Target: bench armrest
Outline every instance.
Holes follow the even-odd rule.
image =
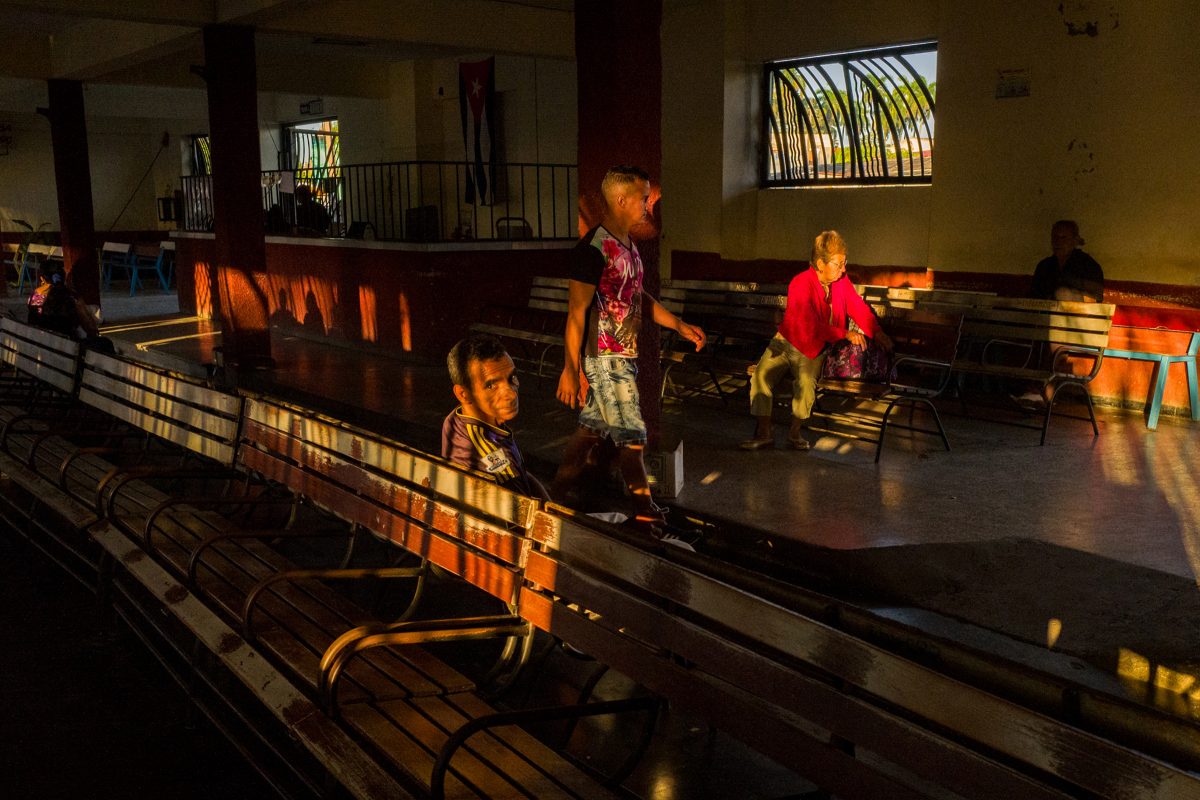
[[[326,650],[321,659],[317,687],[319,696],[331,717],[337,717],[337,685],[346,665],[361,652],[378,646],[406,645],[494,638],[528,637],[532,630],[531,623],[517,615],[490,616],[368,624],[352,629],[338,637]]]
[[[1019,341],[1000,339],[990,339],[984,345],[980,360],[981,364],[990,364],[989,353],[993,345],[1012,349],[1025,350],[1025,362],[1020,366],[1028,366],[1029,362],[1033,355],[1034,349],[1033,342],[1027,341]]]
[[[951,363],[934,359],[905,355],[901,355],[892,362],[892,373],[895,377],[889,383],[894,388],[906,388],[934,396],[942,393],[949,382],[951,374]],[[927,368],[931,371],[937,370],[938,377],[933,386],[899,380],[899,372],[901,367],[908,367]]]
[[[1085,383],[1095,378],[1100,369],[1104,353],[1103,348],[1077,345],[1059,347],[1055,352],[1051,370],[1056,378],[1073,378]],[[1088,376],[1078,376],[1068,371],[1061,371],[1060,362],[1065,364],[1067,357],[1083,357],[1092,359],[1092,368]]]

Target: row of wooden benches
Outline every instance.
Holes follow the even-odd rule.
[[[876,311],[892,338],[898,340],[896,361],[906,368],[891,379],[873,383],[823,380],[820,393],[878,401],[884,405],[880,416],[868,418],[879,459],[891,412],[898,404],[918,406],[930,412],[943,442],[950,448],[932,402],[949,384],[950,374],[973,374],[1045,387],[1048,398],[1040,420],[1041,442],[1045,442],[1058,393],[1065,388],[1083,395],[1094,434],[1099,432],[1087,385],[1100,370],[1114,311],[1114,305],[1003,298],[982,293],[861,286],[858,291]],[[779,285],[680,280],[666,282],[661,295],[670,308],[705,328],[710,344],[701,354],[668,339],[663,349],[663,393],[680,391],[687,372],[695,379],[689,386],[727,401],[748,383],[748,374],[778,327],[786,304],[786,287]],[[491,307],[472,329],[497,335],[510,344],[516,357],[524,360],[542,376],[551,357],[561,352],[567,288],[566,279],[534,278],[528,308]],[[1071,362],[1085,361],[1083,370]]]
[[[0,326],[0,355],[10,368],[0,420],[0,468],[16,486],[6,493],[6,517],[55,534],[86,575],[101,575],[101,593],[131,618],[122,596],[183,653],[204,650],[354,797],[602,797],[615,791],[608,783],[524,732],[522,723],[599,714],[654,712],[658,697],[702,718],[842,797],[1058,798],[1079,796],[1200,798],[1196,749],[1167,722],[1162,747],[1180,767],[1117,742],[1142,735],[1137,714],[1106,738],[1079,729],[1080,705],[1069,686],[1059,686],[1027,704],[1013,703],[848,631],[855,613],[824,598],[700,555],[662,546],[555,506],[536,503],[410,447],[275,397],[220,391],[135,362],[77,350],[73,342],[6,320]],[[537,629],[630,676],[653,697],[499,712],[479,684],[432,653],[429,646],[490,637],[499,643],[493,679],[503,685],[523,668]],[[415,582],[412,604],[445,573],[492,601],[495,613],[425,620],[413,604],[391,617],[375,617],[336,588],[365,579]],[[298,559],[301,543],[333,535],[346,542],[361,534],[412,561],[367,567]],[[286,508],[289,524],[251,527],[225,512]],[[335,533],[305,516],[314,510],[342,525]],[[173,462],[164,465],[149,442],[170,443]],[[132,431],[147,435],[136,448],[123,443]],[[199,674],[205,661],[194,654],[184,660]]]

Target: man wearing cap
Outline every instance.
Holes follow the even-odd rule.
[[[1054,223],[1051,234],[1052,254],[1038,263],[1033,278],[1030,294],[1031,298],[1085,302],[1102,302],[1104,278],[1102,268],[1091,256],[1078,248],[1085,244],[1076,221],[1063,219]]]

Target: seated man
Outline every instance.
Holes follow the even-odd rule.
[[[803,433],[815,401],[816,387],[828,346],[844,338],[865,349],[869,337],[890,353],[893,344],[845,274],[846,244],[837,231],[824,231],[815,239],[810,268],[794,276],[788,287],[786,310],[778,332],[768,345],[754,372],[751,383],[751,413],[758,420],[754,438],[741,443],[742,449],[753,450],[773,446],[772,421],[773,387],[785,371],[790,371],[794,380],[791,424],[788,437],[791,448],[807,451],[812,446]],[[860,330],[849,330],[847,319],[852,319]]]
[[[1034,273],[1030,294],[1031,298],[1086,302],[1103,302],[1103,269],[1091,256],[1078,248],[1084,244],[1084,239],[1080,237],[1077,223],[1072,220],[1058,220],[1052,227],[1051,237],[1052,255],[1039,262]]]
[[[324,236],[328,235],[331,223],[331,219],[327,209],[313,197],[312,190],[309,186],[301,184],[296,187],[295,196],[296,209],[295,213],[297,233],[301,235],[318,236]]]
[[[445,418],[442,431],[442,457],[467,468],[489,474],[502,486],[524,495],[545,500],[550,498],[541,483],[527,471],[511,430],[505,424],[516,417],[519,409],[518,389],[519,383],[512,360],[499,340],[488,335],[473,335],[455,344],[448,354],[447,365],[455,396],[461,404]]]

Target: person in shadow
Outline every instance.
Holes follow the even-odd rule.
[[[27,322],[33,326],[52,331],[79,341],[85,348],[112,355],[117,351],[111,339],[100,335],[96,319],[79,296],[68,286],[65,272],[60,264],[48,261],[41,264],[39,270],[38,283],[27,301]]]
[[[297,233],[302,235],[319,236],[324,236],[328,235],[331,223],[331,217],[325,207],[314,198],[310,187],[306,185],[298,185],[295,192],[296,206],[296,221]]]

